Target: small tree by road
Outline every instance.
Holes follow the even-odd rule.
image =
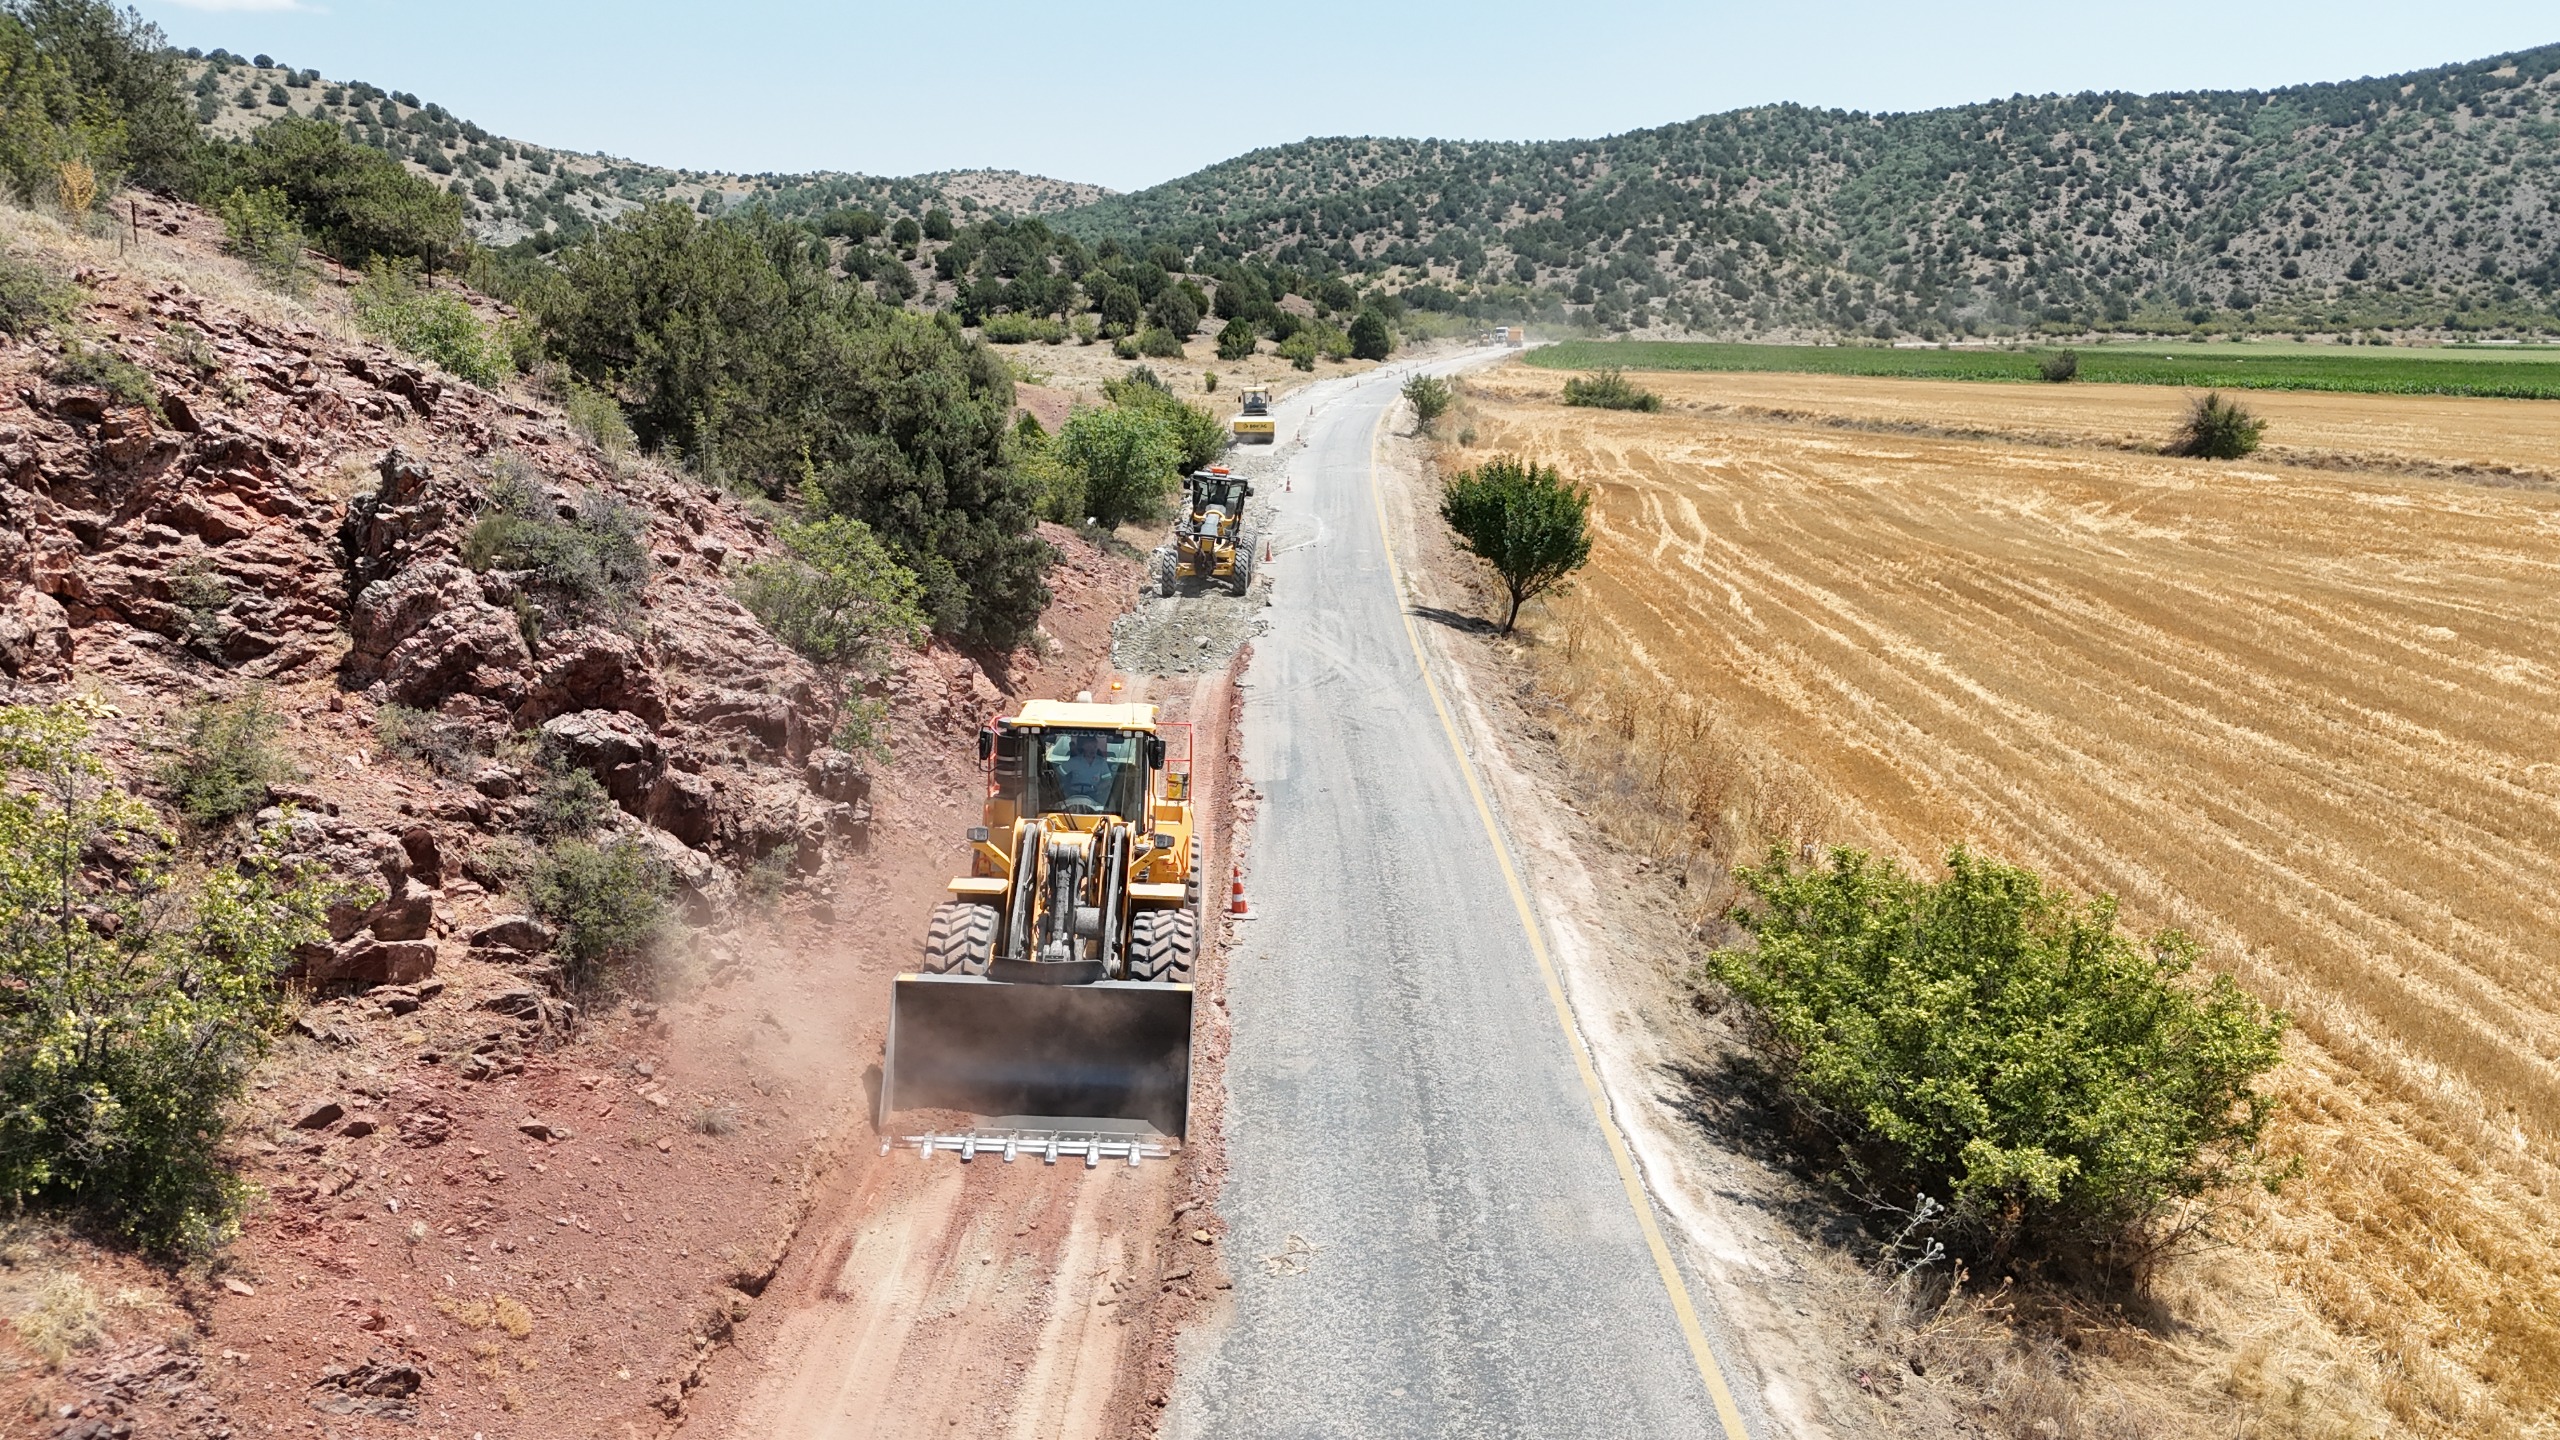
[[[1500,633],[1510,634],[1524,602],[1557,588],[1588,560],[1592,542],[1588,527],[1589,491],[1566,481],[1555,467],[1506,456],[1451,477],[1444,486],[1441,514],[1465,549],[1487,562],[1501,579],[1510,600]]]
[[[1401,388],[1401,395],[1414,411],[1419,428],[1428,430],[1439,417],[1448,411],[1454,399],[1453,387],[1444,379],[1426,375],[1415,375]]]

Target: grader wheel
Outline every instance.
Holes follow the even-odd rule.
[[[1179,564],[1176,552],[1171,546],[1157,548],[1151,555],[1153,580],[1160,596],[1170,598],[1177,594],[1179,587]]]
[[[984,976],[990,966],[998,928],[998,911],[994,906],[964,902],[945,902],[938,905],[931,918],[926,939],[924,968],[928,973]]]
[[[1231,593],[1242,597],[1249,590],[1253,572],[1258,556],[1258,537],[1252,529],[1242,530],[1238,537],[1229,586]]]

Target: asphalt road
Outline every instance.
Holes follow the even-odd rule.
[[[1388,567],[1369,486],[1373,436],[1398,379],[1377,376],[1283,406],[1283,438],[1305,426],[1282,507],[1270,626],[1256,642],[1243,718],[1247,770],[1265,797],[1255,827],[1249,888],[1261,917],[1243,927],[1229,963],[1226,1249],[1236,1288],[1228,1322],[1189,1337],[1180,1358],[1166,1433],[1190,1437],[1722,1436],[1722,1425],[1511,898],[1500,863],[1419,670]],[[1746,1395],[1750,1434],[1765,1433]]]

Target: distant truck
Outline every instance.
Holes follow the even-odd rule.
[[[1246,388],[1243,392],[1240,412],[1231,420],[1231,431],[1236,444],[1276,444],[1276,422],[1270,412],[1270,391],[1267,387],[1255,386]]]
[[[1511,327],[1507,326],[1496,326],[1493,332],[1494,344],[1507,347],[1510,343]]]
[[[1525,346],[1526,338],[1526,326],[1502,327],[1498,333],[1504,344],[1511,348],[1521,348]]]

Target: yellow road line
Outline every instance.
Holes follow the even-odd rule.
[[[1626,1194],[1676,1314],[1694,1362],[1710,1394],[1727,1440],[1748,1440],[1748,1434],[1728,1384],[1706,1338],[1694,1304],[1657,1221],[1628,1144],[1616,1121],[1544,940],[1533,909],[1450,712],[1435,681],[1415,621],[1407,608],[1388,514],[1377,478],[1379,443],[1394,406],[1389,405],[1373,428],[1369,483],[1390,581],[1414,658],[1497,860],[1595,1115],[1608,1144]]]

